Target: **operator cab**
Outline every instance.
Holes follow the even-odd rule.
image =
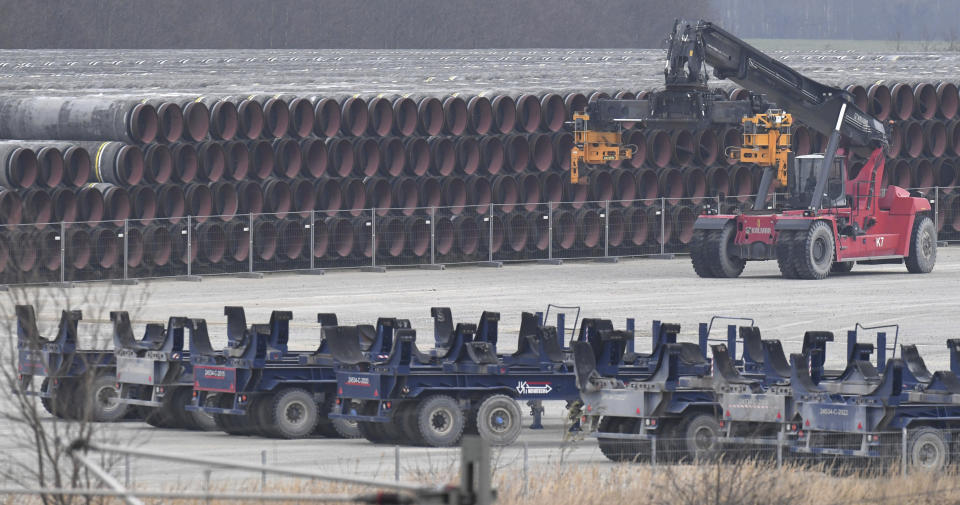
[[[795,157],[794,170],[788,174],[788,192],[793,195],[792,208],[808,208],[817,184],[817,178],[820,173],[820,168],[825,154],[800,155]],[[826,193],[821,201],[821,207],[826,208],[847,206],[845,190],[846,174],[845,157],[839,155],[834,158],[833,165],[828,174],[828,179],[825,188]]]

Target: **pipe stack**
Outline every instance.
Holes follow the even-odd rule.
[[[637,149],[634,158],[588,169],[588,185],[571,185],[567,180],[573,136],[563,122],[593,99],[644,97],[646,90],[577,90],[563,92],[458,94],[264,94],[0,98],[0,164],[0,234],[0,283],[56,280],[62,268],[70,279],[117,278],[126,266],[130,277],[184,274],[188,262],[194,274],[248,270],[276,270],[308,268],[366,265],[374,254],[378,264],[416,264],[430,261],[432,236],[437,262],[543,258],[551,246],[547,219],[553,215],[553,253],[559,257],[646,254],[663,248],[679,252],[689,242],[696,217],[707,203],[727,211],[745,206],[759,183],[761,169],[732,162],[723,153],[740,142],[742,132],[735,127],[695,131],[627,128],[623,138]],[[939,185],[941,233],[960,233],[960,203],[953,190],[960,172],[960,97],[954,82],[876,83],[846,87],[876,117],[893,123],[885,175],[888,182],[929,192]],[[796,154],[819,152],[826,137],[800,124],[793,131]],[[862,166],[864,152],[850,150],[850,177]],[[730,98],[742,97],[742,90],[732,89]]]

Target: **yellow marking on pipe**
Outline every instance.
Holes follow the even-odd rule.
[[[97,151],[95,158],[95,173],[97,178],[100,182],[104,182],[101,173],[101,159],[103,151],[110,142],[105,142],[100,145]]]
[[[200,103],[203,99],[205,97],[201,96],[194,100],[194,103]]]

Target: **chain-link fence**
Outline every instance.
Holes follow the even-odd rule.
[[[678,191],[675,196],[647,199],[587,201],[581,200],[544,203],[518,198],[515,203],[466,205],[454,198],[444,206],[301,211],[84,222],[0,226],[0,284],[46,283],[190,276],[373,267],[424,266],[450,264],[497,264],[526,261],[558,262],[567,259],[605,259],[682,254],[688,250],[697,217],[709,209],[725,213],[738,213],[754,207],[754,195],[708,195],[685,199]],[[960,187],[929,187],[909,190],[930,200],[931,216],[941,241],[960,241]],[[765,204],[770,209],[784,202],[787,195],[772,193]]]

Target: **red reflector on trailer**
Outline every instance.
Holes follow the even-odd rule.
[[[640,408],[638,406],[636,409],[636,412],[639,416],[640,412]]]
[[[805,426],[809,427],[810,425],[810,421],[808,420],[805,421]]]
[[[586,411],[587,410],[588,412],[592,411],[592,407],[591,405],[587,405]]]
[[[732,417],[732,415],[730,411],[726,411],[726,417]]]
[[[341,388],[339,388],[338,393],[340,395],[344,394],[343,393],[343,389]]]
[[[780,412],[778,412],[776,416],[776,419],[780,420],[782,417]]]
[[[859,423],[858,421],[857,430],[862,429],[862,423]]]
[[[374,396],[377,397],[379,397],[379,394],[377,390],[374,391]]]
[[[386,409],[390,409],[392,406],[391,402],[387,402],[385,403]]]

